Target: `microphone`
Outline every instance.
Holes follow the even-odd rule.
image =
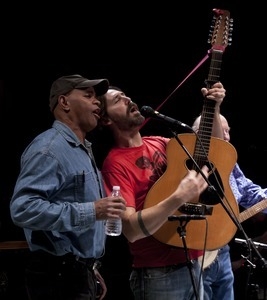
[[[169,216],[168,219],[169,221],[173,221],[177,220],[182,221],[199,220],[203,220],[207,218],[203,215],[179,215],[181,216],[171,215],[173,216]]]
[[[168,124],[175,128],[181,126],[192,131],[194,130],[189,126],[186,124],[174,119],[159,113],[159,112],[148,106],[143,106],[140,110],[141,114],[145,117],[150,117],[164,121]]]
[[[256,242],[252,241],[253,244],[257,247],[263,248],[267,248],[267,244]],[[237,243],[246,244],[247,246],[247,241],[244,239],[235,238],[235,242]]]

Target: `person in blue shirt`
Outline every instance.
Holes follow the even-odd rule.
[[[232,268],[229,245],[228,244],[217,251],[217,255],[213,261],[205,268],[203,273],[204,295],[205,300],[234,300],[234,276]],[[263,199],[267,198],[267,188],[264,188],[254,183],[244,175],[244,174],[237,162],[234,166],[229,179],[230,185],[236,200],[241,207],[246,208],[251,207]],[[222,115],[220,115],[223,130],[224,140],[230,143],[230,128],[227,119]],[[192,127],[197,133],[201,119],[201,115],[195,119]]]
[[[99,79],[91,80],[75,74],[61,77],[53,82],[50,92],[50,109],[55,119],[51,128],[38,135],[26,148],[21,157],[20,171],[14,189],[10,204],[11,218],[15,225],[23,228],[30,250],[29,261],[26,266],[25,275],[26,288],[30,300],[54,299],[61,300],[71,299],[90,300],[97,298],[97,280],[101,284],[103,292],[98,299],[103,299],[106,293],[106,286],[104,280],[96,268],[96,260],[103,256],[105,245],[104,221],[108,218],[119,217],[125,209],[125,201],[120,197],[106,197],[103,187],[102,177],[96,165],[91,148],[91,144],[86,138],[86,134],[95,128],[99,119],[100,103],[96,97],[107,92],[109,83],[107,79]]]

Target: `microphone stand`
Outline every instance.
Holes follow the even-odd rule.
[[[253,268],[254,270],[257,266],[257,264],[253,263],[252,260],[253,259],[252,254],[252,248],[257,255],[259,257],[260,265],[263,268],[261,269],[266,269],[267,265],[266,260],[262,257],[257,248],[258,247],[264,246],[266,249],[267,245],[255,242],[254,242],[249,238],[247,237],[245,232],[243,231],[244,237],[245,235],[245,240],[237,239],[235,239],[235,243],[236,242],[244,244],[245,243],[248,249],[248,254],[249,255],[245,256],[241,254],[241,257],[247,262],[248,266],[248,272],[246,276],[247,278],[247,284],[245,288],[246,292],[244,293],[248,293],[249,283],[250,277],[251,277],[253,273]]]
[[[236,226],[243,234],[244,235],[249,247],[251,247],[249,249],[253,248],[253,249],[259,258],[263,268],[266,268],[267,266],[266,260],[262,257],[255,245],[247,235],[243,228],[241,224],[229,211],[225,204],[222,200],[218,192],[208,179],[203,173],[200,167],[194,159],[187,149],[183,144],[179,138],[177,132],[176,132],[171,129],[172,134],[173,133],[174,137],[179,144],[187,155],[192,161],[194,165],[205,180],[208,184],[208,190],[214,192],[219,196],[220,202],[227,213]],[[182,238],[183,240],[183,244],[186,252],[188,251],[186,245],[184,238],[185,234],[185,227],[188,222],[182,225],[184,226],[180,225],[181,228],[178,227],[177,231],[184,236]],[[196,132],[191,128],[191,131],[196,135],[196,139],[198,136]]]
[[[184,220],[179,219],[178,218],[180,217],[177,216],[170,216],[168,219],[171,221],[178,219],[181,222],[180,223],[180,226],[178,226],[177,231],[181,238],[183,243],[183,247],[185,252],[186,260],[186,264],[189,270],[191,280],[193,287],[194,293],[197,300],[200,300],[199,295],[196,283],[195,278],[193,275],[192,269],[193,265],[192,261],[190,259],[187,245],[186,244],[186,238],[185,240],[186,234],[186,226],[190,219]],[[201,279],[201,276],[200,277]]]
[[[199,300],[199,295],[194,276],[193,277],[192,268],[192,262],[188,254],[188,250],[189,250],[187,246],[185,236],[186,238],[186,226],[189,221],[189,219],[185,220],[181,220],[178,216],[171,216],[167,219],[171,221],[179,220],[180,224],[177,228],[178,233],[182,239],[183,247],[185,252],[186,258],[186,264],[189,270],[190,275],[192,284],[193,286],[195,296],[197,300]],[[175,138],[181,146],[187,155],[193,162],[202,176],[208,184],[208,187],[210,191],[215,191],[215,190],[214,186],[210,183],[208,179],[204,174],[201,169],[193,158],[192,156],[186,148],[178,137],[176,132],[175,132],[171,130]],[[194,129],[189,129],[193,132],[194,132]]]
[[[229,211],[225,204],[222,200],[220,195],[213,185],[210,182],[206,176],[205,176],[200,167],[189,152],[183,144],[179,138],[176,132],[172,131],[174,137],[179,144],[187,155],[190,158],[194,165],[207,183],[208,185],[208,191],[213,192],[217,194],[220,200],[220,202],[223,207],[231,219],[237,227],[239,230],[243,231],[240,223]],[[198,139],[198,136],[196,132],[192,129],[192,131],[196,136]]]
[[[263,244],[266,248],[267,246],[267,245],[260,243],[255,242],[250,238],[244,234],[245,235],[245,239],[244,241],[246,244],[249,250],[249,253],[251,253],[251,250],[252,248],[259,258],[261,268],[267,268],[267,263],[265,259],[263,258],[258,249],[258,247],[262,247]],[[253,264],[246,258],[248,257],[242,257],[254,268],[257,266]],[[236,242],[239,242],[238,239],[234,239],[238,241]]]

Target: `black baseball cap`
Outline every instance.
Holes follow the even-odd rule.
[[[81,76],[81,75],[76,74],[74,75],[63,76],[55,80],[52,85],[50,91],[50,98],[49,103],[50,109],[52,112],[55,108],[57,104],[58,98],[58,96],[66,94],[74,89],[85,89],[89,87],[94,87],[95,92],[96,96],[100,96],[106,93],[108,89],[109,85],[109,81],[106,79],[97,79],[91,80]]]

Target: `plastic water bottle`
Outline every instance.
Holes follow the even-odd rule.
[[[121,234],[122,230],[122,222],[121,218],[118,218],[114,219],[110,219],[106,220],[105,229],[105,231],[106,235],[113,236],[118,236]],[[120,190],[120,186],[113,186],[113,189],[111,193],[111,196],[121,196]]]

